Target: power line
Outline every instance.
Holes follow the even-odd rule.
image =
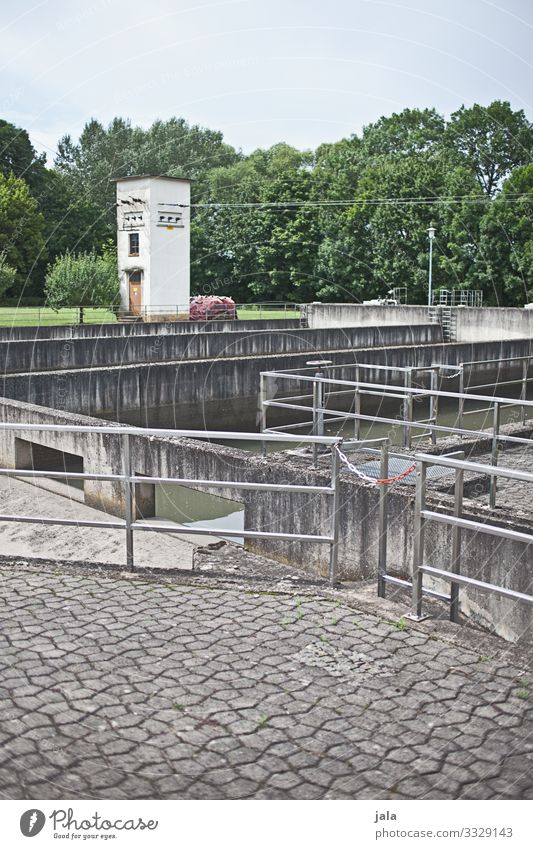
[[[276,209],[332,207],[349,207],[357,205],[368,205],[372,206],[387,205],[393,206],[426,205],[433,205],[443,203],[459,204],[466,203],[491,203],[493,199],[488,197],[484,198],[476,197],[457,196],[453,197],[413,198],[400,199],[396,198],[374,198],[333,201],[296,201],[262,202],[219,202],[180,204],[182,207],[214,209],[231,208],[253,208]],[[533,203],[533,197],[521,195],[521,196],[498,197],[498,203]]]

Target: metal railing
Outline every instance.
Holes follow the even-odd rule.
[[[520,385],[520,398],[514,403],[507,406],[518,406],[522,408],[522,419],[525,423],[525,406],[522,402],[526,401],[529,382],[533,381],[533,377],[529,376],[529,368],[533,360],[533,356],[521,356],[495,359],[461,362],[458,367],[459,375],[459,392],[465,396],[459,400],[458,423],[462,428],[464,416],[484,412],[489,408],[476,408],[472,410],[465,411],[464,407],[471,390],[488,389],[493,389],[499,386]],[[471,372],[476,368],[481,369],[488,366],[492,366],[500,370],[510,366],[515,363],[521,368],[521,377],[516,379],[500,380],[477,384],[471,382]]]
[[[371,369],[400,372],[404,374],[403,385],[367,383],[324,376],[324,371],[311,375],[295,371],[262,372],[260,378],[260,430],[265,433],[285,432],[310,427],[315,436],[325,432],[325,425],[354,420],[354,438],[359,439],[361,422],[403,428],[403,448],[411,448],[414,439],[430,438],[433,444],[437,444],[439,436],[465,438],[491,438],[491,465],[496,467],[501,443],[533,447],[533,439],[501,433],[501,410],[519,405],[523,409],[522,422],[533,419],[533,401],[496,396],[477,395],[472,393],[450,392],[432,388],[425,389],[412,386],[412,371],[430,372],[433,385],[438,365],[420,369],[400,368],[359,364],[355,369]],[[456,425],[448,426],[437,422],[440,399],[456,400],[459,405],[465,401],[481,401],[485,404],[484,411],[492,413],[492,426],[487,430],[466,429]],[[401,403],[401,415],[395,418],[376,414],[361,414],[361,400],[364,396],[395,399]],[[312,414],[312,420],[268,428],[267,417],[269,407]],[[311,393],[268,398],[268,379],[299,382],[311,387]],[[428,398],[430,406],[430,416],[423,419],[415,419],[413,414],[414,400]],[[326,405],[336,396],[347,394],[354,397],[348,410],[339,410]],[[491,508],[496,508],[497,490],[497,476],[490,475],[489,502]],[[327,367],[327,372],[336,367]],[[331,391],[327,391],[328,387],[334,387]]]
[[[443,289],[438,289],[433,292],[432,301],[432,305],[437,306],[457,306],[480,307],[483,305],[483,290],[459,289],[455,288],[451,290]]]
[[[0,422],[0,431],[104,434],[120,437],[122,449],[122,472],[108,474],[11,468],[0,468],[0,477],[59,478],[63,480],[91,480],[123,484],[125,497],[125,520],[101,521],[95,520],[7,514],[0,514],[0,522],[16,522],[49,525],[61,525],[125,530],[127,567],[134,571],[134,532],[179,533],[253,539],[279,540],[327,544],[330,550],[328,576],[330,584],[336,584],[339,534],[339,497],[340,475],[338,452],[334,448],[342,443],[341,437],[305,436],[214,431],[179,430],[117,426],[82,426],[12,423]],[[134,474],[131,444],[132,437],[155,437],[255,441],[305,444],[310,445],[317,443],[331,448],[330,482],[328,486],[297,484],[281,484],[226,480],[211,480],[172,476],[139,476]],[[157,484],[175,484],[197,488],[218,489],[222,488],[263,492],[298,493],[328,496],[332,500],[330,533],[310,534],[212,528],[199,525],[193,528],[176,523],[172,525],[136,521],[136,485]]]
[[[417,471],[414,523],[414,546],[412,579],[411,586],[412,592],[410,618],[417,620],[423,619],[422,604],[424,591],[448,603],[451,621],[458,622],[460,613],[459,590],[460,586],[467,586],[522,603],[533,604],[533,596],[504,587],[463,575],[461,570],[462,558],[461,534],[464,529],[529,545],[533,544],[533,534],[518,531],[481,521],[464,518],[463,511],[464,472],[475,472],[533,483],[533,473],[493,466],[446,457],[420,454],[416,455]],[[454,505],[452,514],[429,508],[426,501],[426,478],[428,465],[439,465],[455,470]],[[440,569],[426,563],[425,538],[426,524],[431,521],[445,524],[452,527],[451,564],[449,569]],[[428,590],[423,587],[424,574],[450,582],[450,594],[444,594]]]

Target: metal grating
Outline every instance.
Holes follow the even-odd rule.
[[[389,477],[393,477],[400,474],[413,465],[413,460],[410,458],[401,459],[403,458],[389,457]],[[454,474],[453,470],[438,466],[428,466],[427,471],[427,480],[437,480],[441,478],[448,477]],[[380,462],[373,460],[357,466],[358,469],[365,474],[376,479],[380,478]],[[414,485],[416,481],[416,469],[414,471],[402,478],[400,483],[404,483]]]

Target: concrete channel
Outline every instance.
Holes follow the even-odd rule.
[[[356,326],[313,327],[320,318],[309,314],[310,329],[277,321],[276,327],[242,328],[240,322],[228,329],[154,331],[154,326],[144,329],[109,325],[101,336],[84,326],[79,336],[57,336],[47,328],[50,338],[29,335],[0,342],[0,356],[3,368],[2,419],[10,422],[83,425],[126,420],[134,414],[145,423],[150,412],[165,409],[176,427],[213,426],[223,429],[256,431],[259,379],[261,371],[298,368],[318,356],[345,365],[347,374],[356,362],[401,367],[530,356],[532,338],[524,332],[523,337],[483,339],[443,344],[439,325],[430,325],[426,322],[364,324]],[[310,468],[309,459],[280,452],[263,457],[235,447],[198,441],[137,436],[131,440],[134,470],[141,480],[146,475],[187,477],[195,479],[322,483],[328,472]],[[47,456],[65,463],[81,463],[86,472],[115,473],[123,467],[123,445],[118,435],[46,433],[0,433],[0,461],[5,468],[24,468]],[[343,470],[341,477],[339,563],[341,580],[351,582],[375,578],[379,542],[377,524],[378,492]],[[329,508],[321,498],[295,494],[239,493],[230,488],[216,493],[234,504],[242,504],[245,527],[283,531],[289,526],[301,532],[327,525]],[[509,580],[524,593],[529,590],[532,561],[528,545],[502,541],[495,559],[489,541],[479,536],[465,534],[465,570],[484,564],[485,579],[496,583]],[[464,616],[512,641],[530,638],[531,611],[504,599],[488,598],[471,589],[463,593]],[[413,553],[413,488],[399,485],[391,490],[389,501],[389,569],[396,574],[408,577]],[[326,574],[325,552],[304,543],[254,540],[247,548],[297,568],[305,563],[319,574]],[[85,480],[82,500],[88,507],[114,515],[124,515],[124,494],[119,483]],[[435,566],[449,561],[450,530],[441,526],[432,531],[431,543]],[[142,516],[156,515],[154,488],[138,483],[138,508]],[[504,505],[497,508],[499,521],[533,532],[533,517],[511,515]],[[442,485],[432,495],[440,504],[451,497]],[[467,506],[474,516],[484,512],[474,499]],[[364,376],[369,382],[377,378],[378,372]]]

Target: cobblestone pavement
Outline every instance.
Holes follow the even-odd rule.
[[[153,581],[125,576],[27,571],[2,567],[1,691],[0,698],[2,764],[0,783],[3,798],[263,798],[302,799],[337,798],[533,798],[531,771],[533,754],[532,679],[509,660],[507,645],[489,637],[490,656],[447,642],[436,635],[314,594],[286,595],[233,588]]]

